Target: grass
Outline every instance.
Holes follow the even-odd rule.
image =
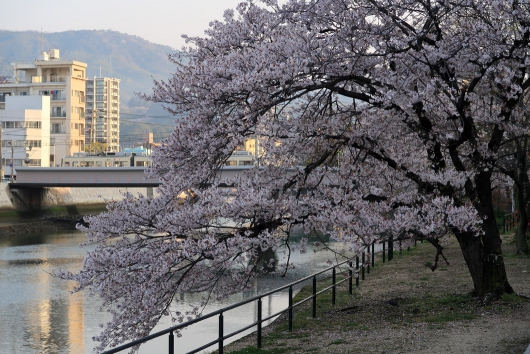
[[[224,351],[237,354],[252,353],[283,353],[286,349],[294,353],[346,352],[350,353],[365,352],[365,348],[370,347],[372,352],[396,352],[396,348],[403,348],[402,352],[408,352],[410,336],[396,337],[396,333],[411,333],[411,328],[421,328],[438,333],[453,328],[473,328],[492,316],[508,316],[503,323],[512,322],[508,319],[516,313],[530,313],[530,300],[514,295],[505,295],[490,306],[485,307],[469,294],[473,284],[459,249],[455,246],[446,253],[451,264],[440,263],[435,273],[422,265],[431,266],[434,252],[431,246],[419,244],[409,252],[404,249],[401,256],[395,249],[394,260],[385,264],[378,262],[358,288],[354,284],[353,295],[349,294],[347,281],[338,286],[336,293],[336,305],[331,304],[331,291],[327,291],[317,297],[317,319],[312,318],[312,300],[294,308],[293,332],[289,332],[287,318],[284,314],[272,325],[266,328],[261,351],[254,351],[255,334],[235,345],[229,345]],[[530,292],[530,282],[525,271],[530,265],[528,258],[510,258],[516,263],[517,271],[508,275],[512,285],[523,282]],[[293,298],[295,303],[312,295],[312,286],[306,286]],[[318,292],[332,284],[329,278],[317,282]],[[502,347],[496,348],[497,352],[510,352],[514,346],[506,344],[506,351]],[[431,339],[425,338],[414,342],[431,345]],[[503,242],[504,252],[507,256],[511,251],[506,249]],[[525,340],[518,338],[521,348]],[[378,336],[374,333],[385,333]]]

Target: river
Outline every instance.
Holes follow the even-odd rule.
[[[78,247],[87,238],[83,233],[74,231],[56,233],[0,237],[0,353],[93,353],[94,343],[91,338],[100,332],[99,324],[111,319],[108,314],[99,312],[99,300],[84,293],[69,294],[75,283],[55,278],[52,274],[59,269],[74,271],[80,269],[84,255],[91,247]],[[313,252],[313,247],[309,243],[307,254],[294,253],[293,260],[297,267],[286,279],[270,276],[260,276],[252,288],[221,301],[211,301],[203,313],[207,313],[278,287],[299,278],[313,273],[328,266],[327,261],[334,256],[328,251]],[[182,338],[176,339],[176,353],[184,353],[217,338],[217,317],[184,330]],[[255,321],[256,315],[255,303],[229,312],[225,316],[225,334]],[[287,306],[287,295],[284,291],[263,301],[263,315],[274,313]],[[140,353],[167,353],[167,335],[140,347]],[[173,309],[186,310],[184,303],[198,303],[200,295],[183,295],[180,302],[175,302]],[[171,323],[167,320],[160,323],[154,331],[169,327]]]

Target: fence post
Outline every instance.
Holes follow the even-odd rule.
[[[375,241],[374,241],[371,246],[372,248],[372,253],[371,251],[372,260],[371,258],[372,263],[372,267],[375,267]]]
[[[353,268],[353,264],[350,260],[349,265],[349,294],[352,295],[353,291],[353,271],[352,266]]]
[[[257,328],[257,347],[260,348],[262,347],[261,336],[262,338],[262,301],[260,297],[258,300],[257,318],[258,316],[257,323],[258,321]]]
[[[313,276],[313,301],[312,305],[313,309],[313,315],[312,313],[313,318],[316,318],[316,300],[317,294],[316,296],[317,290],[317,285],[316,276]]]
[[[359,286],[359,258],[360,257],[356,256],[356,276],[357,274],[356,281],[356,286]]]
[[[365,278],[365,252],[363,252],[362,255],[362,279],[364,282]]]
[[[289,308],[288,312],[289,322],[289,332],[292,332],[293,324],[293,290],[291,285],[289,288]]]
[[[223,354],[223,339],[224,335],[223,322],[223,315],[222,311],[219,315],[219,345],[218,352],[219,354]]]
[[[335,305],[336,299],[336,269],[337,268],[333,267],[332,272],[332,305]]]
[[[385,263],[385,246],[386,244],[383,240],[383,253],[382,251],[383,257],[383,263]]]
[[[168,353],[170,354],[174,354],[174,335],[172,330],[169,334],[169,342]]]
[[[393,259],[393,237],[390,237],[388,249],[388,261],[394,260]]]
[[[367,274],[370,274],[370,261],[368,261],[367,264]],[[368,246],[368,256],[372,255],[370,253],[370,249]]]
[[[503,217],[503,234],[506,234],[506,218],[504,214]]]

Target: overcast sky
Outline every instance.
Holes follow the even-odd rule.
[[[0,29],[16,31],[33,30],[47,32],[58,32],[70,30],[112,30],[132,35],[136,35],[154,43],[167,45],[179,50],[184,44],[181,34],[196,35],[203,35],[204,30],[208,27],[209,22],[215,19],[221,20],[225,9],[236,7],[241,0],[91,0],[87,1],[53,0],[46,1],[38,0],[12,1],[0,0]]]

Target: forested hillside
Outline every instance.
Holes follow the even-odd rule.
[[[0,30],[0,76],[12,75],[11,63],[24,61],[28,63],[34,61],[42,50],[56,48],[60,50],[61,59],[82,61],[88,64],[87,77],[100,76],[114,77],[120,79],[122,118],[121,131],[122,141],[129,141],[140,140],[142,132],[151,131],[155,133],[155,142],[166,136],[173,120],[168,113],[134,96],[135,92],[150,93],[153,86],[153,79],[167,79],[174,67],[168,59],[168,55],[177,51],[171,47],[152,43],[139,37],[114,31],[100,30],[86,30],[51,33],[42,33],[35,31],[25,31],[19,32]],[[137,122],[146,122],[152,124],[137,124]]]

